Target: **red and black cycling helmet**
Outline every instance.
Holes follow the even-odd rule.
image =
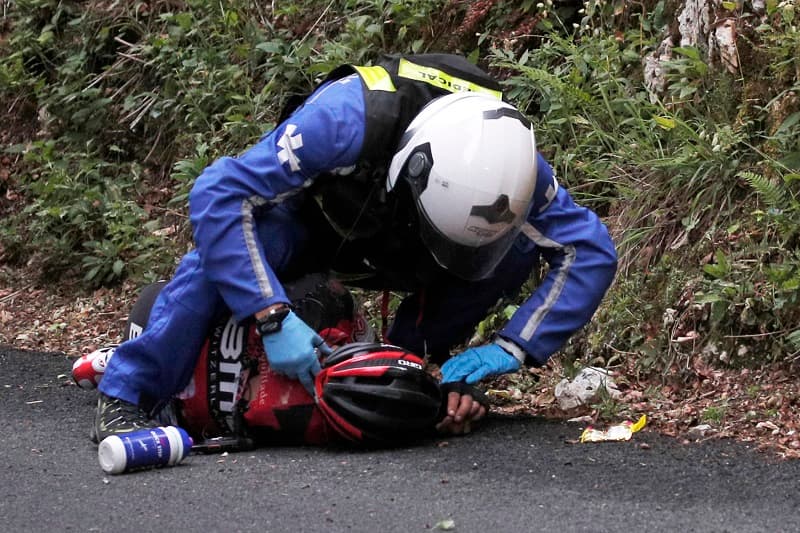
[[[396,444],[423,436],[431,432],[436,424],[442,400],[438,382],[423,369],[423,361],[417,356],[401,348],[389,344],[358,342],[346,345],[335,351],[324,360],[322,369],[316,378],[316,393],[320,410],[334,429],[347,440],[372,444]]]

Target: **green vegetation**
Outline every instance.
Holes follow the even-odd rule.
[[[677,15],[677,1],[508,2],[502,1],[349,0],[272,2],[188,0],[172,2],[117,2],[50,0],[5,1],[0,28],[0,101],[4,106],[4,157],[15,172],[5,182],[0,174],[0,214],[7,220],[0,230],[0,261],[37,264],[43,281],[80,279],[87,287],[167,275],[189,240],[184,203],[194,178],[218,155],[241,152],[272,125],[290,96],[307,93],[328,69],[345,62],[367,63],[382,51],[458,51],[502,76],[512,99],[535,120],[539,145],[575,197],[602,215],[617,240],[621,259],[618,280],[592,324],[565,348],[566,361],[611,365],[634,362],[643,373],[683,368],[689,356],[701,352],[718,364],[746,365],[764,361],[793,361],[800,353],[800,17],[795,2],[767,1],[763,16],[746,11],[750,3],[723,3],[739,26],[740,67],[730,70],[708,61],[704,50],[679,46],[662,66],[666,82],[662,92],[646,88],[643,63],[663,39],[662,30]],[[488,336],[517,302],[503,302],[478,331]]]
[[[705,409],[701,414],[701,419],[705,422],[709,422],[718,425],[722,423],[725,417],[727,409],[726,405],[723,404],[718,406],[710,406]]]
[[[798,181],[800,177],[800,105],[797,97],[800,35],[791,3],[768,2],[765,18],[745,37],[751,62],[733,74],[706,64],[699,49],[675,47],[673,59],[662,64],[668,83],[663,94],[653,94],[643,84],[642,59],[653,50],[668,2],[654,2],[647,6],[623,6],[618,2],[592,2],[596,13],[586,16],[576,33],[551,32],[538,48],[523,51],[491,50],[492,62],[514,73],[507,80],[514,98],[536,112],[539,147],[548,154],[563,181],[577,199],[604,215],[617,239],[621,259],[619,279],[584,338],[571,343],[566,353],[598,363],[613,364],[632,356],[643,371],[680,369],[691,354],[703,350],[718,362],[738,365],[795,358],[799,352],[800,299]]]

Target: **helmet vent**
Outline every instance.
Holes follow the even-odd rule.
[[[489,224],[506,223],[511,223],[515,218],[515,214],[511,210],[508,196],[502,193],[491,205],[473,206],[469,215],[484,218]]]
[[[502,107],[492,110],[487,110],[483,112],[484,119],[489,120],[500,119],[498,118],[506,117],[518,120],[527,130],[531,129],[531,123],[518,109],[507,107]]]

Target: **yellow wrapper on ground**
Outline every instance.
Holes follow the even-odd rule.
[[[597,430],[590,426],[585,429],[581,435],[580,442],[626,441],[630,439],[633,433],[637,432],[645,426],[646,422],[646,415],[642,415],[637,422],[627,421],[610,427],[605,430]]]

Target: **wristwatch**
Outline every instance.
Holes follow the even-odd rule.
[[[256,329],[261,336],[277,333],[281,330],[283,321],[292,309],[288,305],[284,305],[269,310],[266,316],[256,319]]]

